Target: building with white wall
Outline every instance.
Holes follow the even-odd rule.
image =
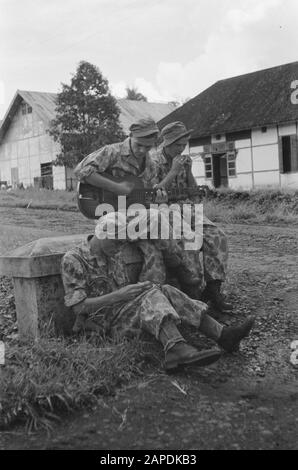
[[[60,147],[47,132],[51,120],[55,118],[56,94],[18,90],[15,95],[5,115],[0,127],[0,181],[16,187],[21,184],[25,187],[31,186],[44,187],[58,189],[75,188],[75,182],[72,169],[52,165],[60,151]],[[125,134],[128,134],[130,125],[137,120],[146,117],[150,117],[157,121],[176,109],[173,104],[157,103],[120,99],[116,101],[120,109],[120,123]]]
[[[199,184],[207,184],[211,187],[226,187],[247,189],[264,186],[276,186],[298,189],[298,146],[297,142],[298,102],[298,62],[288,64],[220,81],[219,81],[158,122],[160,127],[174,121],[182,121],[189,129],[193,129],[188,149],[193,161],[193,172]]]

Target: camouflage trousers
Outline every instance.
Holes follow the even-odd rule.
[[[204,224],[203,229],[203,244],[201,250],[186,250],[184,240],[157,240],[150,243],[146,242],[138,241],[138,245],[143,253],[144,259],[143,272],[140,278],[141,281],[148,280],[154,281],[161,278],[161,273],[164,271],[162,259],[156,259],[156,250],[153,254],[151,243],[163,254],[163,259],[166,267],[173,271],[180,266],[183,266],[185,270],[189,273],[189,277],[195,277],[201,279],[197,287],[202,293],[207,282],[215,280],[225,281],[227,268],[228,256],[228,249],[227,238],[223,231],[214,225]]]
[[[174,286],[182,280],[177,275],[177,269],[183,266],[183,273],[190,279],[196,278],[200,280],[196,288],[203,292],[205,286],[204,282],[203,261],[203,256],[201,251],[191,251],[185,250],[184,244],[184,240],[156,240],[151,242],[143,241],[138,241],[137,245],[143,254],[143,266],[139,278],[140,283],[148,280],[156,283],[163,284],[167,281],[171,284],[174,282]]]
[[[219,280],[223,282],[226,278],[226,274],[228,258],[228,247],[227,240],[226,236],[223,231],[214,225],[204,224],[203,229],[203,259],[205,282],[212,280]]]
[[[120,307],[111,320],[109,326],[106,320],[110,334],[115,335],[124,334],[131,331],[142,330],[149,332],[158,340],[163,322],[167,319],[171,319],[177,324],[183,323],[191,325],[196,328],[200,327],[202,317],[209,307],[205,303],[190,298],[179,290],[172,286],[168,285],[158,286],[153,284],[153,287],[133,300]]]
[[[164,224],[169,226],[169,235],[168,239],[163,239],[151,240],[150,244],[139,239],[137,243],[143,254],[144,261],[143,270],[140,280],[149,280],[160,283],[160,274],[162,261],[156,259],[156,253],[152,257],[152,248],[151,242],[163,254],[163,259],[167,268],[172,269],[182,266],[188,278],[195,278],[201,280],[197,286],[198,290],[202,292],[207,282],[211,280],[219,280],[224,282],[226,275],[228,256],[228,246],[226,237],[223,231],[214,225],[207,217],[203,216],[202,223],[198,228],[195,227],[193,214],[194,210],[194,206],[192,206],[191,227],[186,223],[185,227],[189,227],[198,237],[199,243],[198,248],[192,249],[187,249],[186,240],[183,235],[181,240],[174,239],[172,226],[175,210],[172,215],[172,219],[164,219]],[[158,214],[157,221],[164,217],[163,210],[152,212]],[[145,234],[149,233],[148,221],[145,230]],[[144,217],[147,217],[149,211],[144,211]]]
[[[220,280],[222,283],[226,277],[228,257],[228,245],[226,236],[223,231],[219,228],[204,215],[203,210],[198,215],[198,221],[195,214],[196,210],[194,204],[191,204],[191,220],[190,225],[186,222],[185,226],[191,228],[198,238],[200,248],[189,249],[189,244],[187,250],[186,240],[182,237],[181,241],[173,240],[161,240],[158,248],[163,250],[165,263],[167,267],[171,267],[171,263],[179,258],[180,260],[180,265],[184,266],[189,273],[201,280],[200,284],[197,288],[202,291],[207,283],[212,280]],[[180,205],[180,209],[184,219],[183,205],[183,201]],[[170,223],[174,223],[172,218]],[[198,225],[196,228],[196,221]],[[185,202],[189,204],[187,200]]]

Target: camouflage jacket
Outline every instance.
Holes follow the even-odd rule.
[[[146,182],[148,186],[152,187],[156,184],[160,183],[167,175],[171,169],[172,161],[166,157],[162,147],[160,147],[156,150],[152,150],[149,155],[151,160],[146,167],[146,169],[143,175],[143,178]],[[190,181],[191,168],[192,162],[190,157],[187,157],[182,170],[175,178],[172,182],[170,186],[167,187],[168,190],[173,189],[179,190],[182,192],[184,188],[188,188],[192,184]]]
[[[86,157],[78,164],[74,171],[76,176],[80,181],[84,182],[84,179],[94,173],[106,173],[119,178],[123,178],[127,175],[137,176],[143,178],[144,172],[148,170],[150,174],[154,172],[153,167],[154,164],[148,154],[145,161],[141,162],[135,157],[131,149],[130,138],[126,138],[123,142],[107,145],[97,150]]]
[[[146,243],[147,248],[145,253],[143,247],[138,248],[137,243],[123,243],[114,257],[96,256],[90,252],[90,246],[89,242],[93,235],[90,235],[81,245],[67,252],[62,259],[61,269],[62,277],[65,293],[65,305],[71,307],[81,302],[87,298],[100,296],[114,291],[129,284],[133,284],[142,281],[150,280],[156,283],[165,283],[166,273],[161,252],[151,243]],[[127,264],[127,258],[134,258],[141,262],[132,264]]]
[[[146,183],[146,187],[151,187],[161,182],[170,171],[172,164],[171,160],[167,158],[163,150],[160,146],[157,150],[150,151],[150,157],[151,161],[148,165],[143,175],[143,179]],[[192,161],[190,157],[187,157],[182,170],[175,178],[172,182],[166,189],[169,190],[177,190],[182,193],[191,186],[193,186],[193,182],[194,178],[191,171]],[[200,203],[202,202],[195,196],[191,198],[180,200],[180,204],[187,203],[187,204]],[[204,225],[215,225],[204,214],[203,217],[203,221]]]

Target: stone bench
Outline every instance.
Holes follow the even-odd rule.
[[[40,333],[53,326],[57,334],[68,335],[72,333],[72,327],[74,323],[74,316],[71,309],[64,306],[64,291],[61,276],[61,259],[67,251],[80,243],[87,235],[77,235],[47,238],[43,238],[32,242],[0,257],[0,275],[8,276],[13,278],[14,292],[19,336],[21,340],[37,339]],[[140,265],[141,259],[133,256],[128,247],[126,260],[127,264],[136,264]]]

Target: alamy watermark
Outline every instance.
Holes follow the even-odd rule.
[[[4,342],[0,341],[0,365],[4,365],[5,363],[5,346]]]
[[[298,80],[294,80],[291,84],[291,89],[294,90],[291,94],[291,103],[295,105],[298,104]]]
[[[295,341],[291,343],[291,349],[292,351],[290,359],[291,364],[295,366],[298,366],[298,341]]]
[[[127,209],[125,196],[119,196],[117,213],[111,204],[100,204],[96,209],[95,215],[100,218],[95,231],[96,237],[100,239],[114,239],[135,241],[139,239],[144,240],[184,240],[184,248],[187,250],[199,250],[203,242],[203,204],[152,204],[147,208],[141,204],[131,204]]]

